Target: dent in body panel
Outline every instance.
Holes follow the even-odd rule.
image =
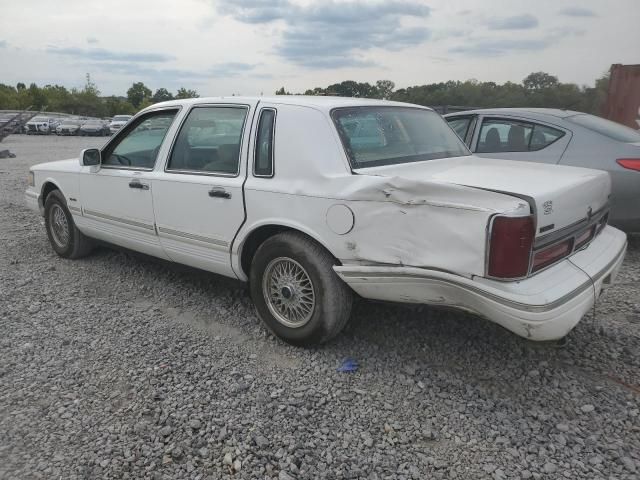
[[[307,192],[291,191],[292,184],[272,183],[273,191],[246,189],[247,221],[238,236],[239,242],[268,219],[274,224],[298,229],[308,234],[322,244],[343,264],[381,264],[435,268],[459,273],[468,277],[484,274],[486,231],[491,216],[498,212],[529,210],[522,200],[502,194],[473,188],[436,182],[410,180],[405,178],[367,175],[348,175],[331,178],[322,178],[317,182],[293,186]],[[338,202],[349,207],[354,213],[354,227],[346,234],[338,235],[328,227],[325,220],[327,211]],[[233,254],[240,250],[235,244]]]

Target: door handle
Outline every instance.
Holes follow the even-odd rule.
[[[129,187],[131,188],[145,190],[149,190],[149,186],[148,184],[144,184],[137,180],[133,180],[129,183]]]
[[[209,190],[208,195],[211,197],[223,198],[227,199],[231,198],[231,193],[227,192],[225,189],[221,188],[211,188],[213,189]]]

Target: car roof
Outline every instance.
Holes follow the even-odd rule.
[[[446,117],[471,114],[494,115],[503,115],[520,116],[542,120],[551,120],[554,118],[565,118],[581,114],[583,113],[581,112],[569,110],[546,108],[494,108],[492,109],[478,109],[452,113],[444,116]]]
[[[275,104],[282,104],[304,106],[327,111],[341,107],[372,106],[410,106],[428,109],[428,107],[406,103],[375,99],[348,97],[326,96],[286,95],[277,95],[275,96],[235,96],[207,97],[179,100],[174,100],[155,104],[148,108],[152,109],[161,106],[178,106],[208,103],[229,103],[233,102],[254,104],[260,102]]]

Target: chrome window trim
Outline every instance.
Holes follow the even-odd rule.
[[[251,104],[239,103],[203,103],[201,104],[195,104],[191,106],[182,118],[178,127],[177,132],[172,141],[169,152],[167,156],[163,171],[164,173],[173,174],[182,174],[204,176],[235,178],[240,175],[242,156],[242,148],[244,141],[247,121],[251,108]],[[238,157],[237,169],[235,173],[211,172],[207,172],[196,170],[170,169],[169,166],[176,142],[183,128],[186,121],[195,108],[241,108],[246,110],[246,114],[242,126],[240,139],[239,143],[240,147]]]
[[[261,178],[273,178],[275,174],[275,132],[277,117],[277,109],[273,107],[264,107],[260,109],[258,117],[258,123],[257,121],[254,140],[253,157],[253,164],[252,173],[254,177]],[[256,155],[258,147],[258,135],[263,112],[268,110],[274,112],[273,124],[272,127],[272,137],[271,156],[270,160],[272,173],[270,175],[256,174],[255,170],[256,168]]]

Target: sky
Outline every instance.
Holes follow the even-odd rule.
[[[104,95],[123,95],[133,82],[142,81],[153,90],[163,87],[175,92],[180,86],[197,90],[201,96],[271,94],[282,86],[293,93],[346,80],[372,83],[381,79],[393,80],[398,88],[450,80],[508,81],[519,82],[532,71],[544,71],[559,77],[560,81],[591,86],[613,63],[640,64],[640,0],[409,0],[45,0],[0,0],[0,83],[14,85],[18,82],[83,87],[87,72]]]

